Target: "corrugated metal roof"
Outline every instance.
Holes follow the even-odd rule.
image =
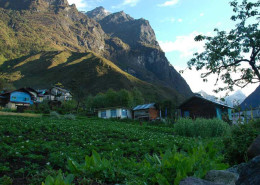
[[[149,104],[139,105],[132,109],[135,111],[136,110],[142,110],[152,108],[154,107],[155,103],[151,103]]]

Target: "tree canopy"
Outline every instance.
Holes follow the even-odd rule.
[[[195,41],[205,41],[205,50],[201,53],[195,53],[193,58],[188,63],[189,70],[194,67],[198,70],[206,69],[206,72],[201,75],[204,81],[207,81],[207,77],[213,74],[217,75],[216,83],[217,85],[220,79],[225,85],[215,90],[217,92],[227,90],[233,90],[234,85],[242,88],[250,84],[260,82],[260,36],[259,24],[260,18],[260,14],[259,10],[260,4],[260,0],[256,2],[249,2],[245,0],[240,4],[235,0],[229,3],[233,10],[234,14],[231,18],[231,20],[236,22],[235,28],[232,29],[228,32],[215,29],[214,31],[216,35],[212,37],[210,36],[199,35],[195,37]],[[233,75],[235,72],[237,75]]]

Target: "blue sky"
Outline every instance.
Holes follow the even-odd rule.
[[[68,0],[70,4],[75,3],[79,10],[86,11],[94,9],[95,7],[102,6],[107,10],[113,13],[114,12],[123,11],[137,19],[142,18],[149,20],[150,23],[156,34],[157,39],[171,64],[178,70],[184,69],[187,65],[187,61],[191,58],[193,53],[197,51],[203,51],[203,43],[194,41],[194,37],[200,33],[212,36],[214,28],[218,28],[221,30],[229,30],[236,24],[229,19],[233,14],[232,9],[229,5],[230,0]],[[200,78],[200,73],[193,71],[184,73],[183,76],[191,87],[194,92],[198,91],[202,89],[209,93],[213,94],[212,91],[214,88],[214,76],[207,85],[205,90],[205,85]],[[250,94],[256,87],[256,85],[247,87],[243,91],[246,95]]]

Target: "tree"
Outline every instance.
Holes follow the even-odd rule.
[[[199,35],[195,37],[195,41],[205,41],[205,51],[201,53],[195,53],[193,58],[187,63],[190,70],[193,66],[198,70],[206,69],[207,71],[201,75],[204,81],[207,81],[207,77],[213,74],[217,74],[216,85],[220,79],[223,81],[225,85],[215,90],[217,92],[227,90],[233,90],[234,85],[242,88],[250,84],[260,82],[260,44],[260,33],[259,28],[260,14],[259,10],[260,4],[260,0],[255,3],[249,2],[245,0],[240,4],[235,0],[229,3],[233,9],[234,14],[231,18],[234,22],[238,21],[234,29],[228,32],[215,29],[216,36],[212,37],[208,36]],[[231,73],[239,74],[239,77],[234,77]]]
[[[85,94],[85,90],[82,86],[82,84],[80,84],[80,82],[76,80],[72,80],[68,85],[68,86],[72,93],[73,97],[73,100],[74,98],[77,102],[76,110],[77,112],[78,113],[80,105],[84,100],[85,96],[86,96]],[[56,86],[58,84],[57,82]]]

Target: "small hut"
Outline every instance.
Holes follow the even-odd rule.
[[[154,120],[159,117],[159,111],[156,104],[155,103],[151,103],[149,104],[139,105],[134,108],[133,109],[134,119],[139,120],[148,120],[146,121]]]

